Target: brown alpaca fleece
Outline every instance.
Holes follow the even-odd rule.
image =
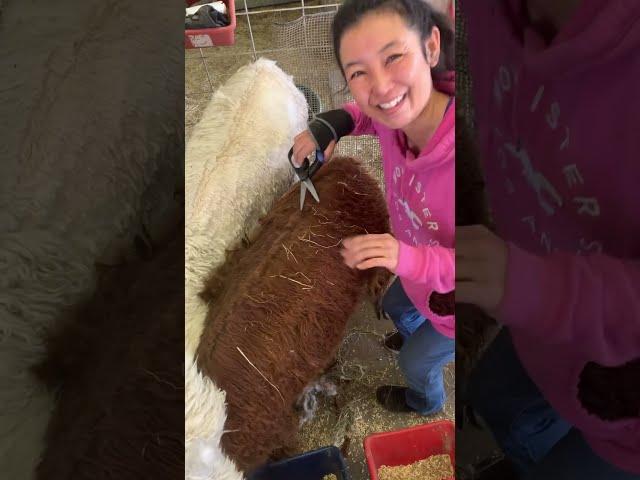
[[[452,291],[444,293],[436,292],[434,291],[429,298],[429,308],[435,313],[441,316],[451,315],[455,314],[455,291]]]
[[[640,357],[623,365],[607,367],[589,361],[585,366],[580,375],[578,387],[578,398],[585,409],[590,413],[604,420],[611,421],[630,418],[640,418]]]
[[[36,478],[44,480],[90,480],[108,479],[131,480],[145,478],[175,480],[184,476],[184,231],[182,222],[177,228],[169,245],[162,249],[150,260],[111,269],[99,282],[95,295],[66,318],[48,337],[46,360],[33,369],[42,380],[56,389],[58,398],[47,429],[43,456],[37,468]]]
[[[232,252],[223,266],[209,278],[201,295],[210,305],[197,353],[198,368],[226,392],[227,420],[222,441],[223,449],[241,469],[248,470],[267,460],[272,452],[293,442],[298,424],[295,403],[305,386],[320,375],[331,364],[343,337],[348,319],[357,307],[368,284],[379,284],[381,275],[388,280],[387,270],[377,268],[364,271],[353,270],[345,265],[340,254],[342,238],[366,233],[377,234],[388,232],[388,217],[383,196],[376,183],[353,158],[336,158],[322,167],[313,179],[320,201],[319,205],[308,195],[303,211],[299,212],[299,186],[295,185],[274,207],[262,221],[259,231],[247,248]]]

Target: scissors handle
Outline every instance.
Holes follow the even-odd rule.
[[[299,166],[297,166],[292,162],[293,146],[288,153],[288,159],[292,167],[302,182],[308,178],[309,163],[309,159],[305,158],[303,163]]]
[[[291,148],[288,153],[288,158],[291,165],[294,170],[302,182],[303,181],[312,178],[319,169],[324,163],[325,159],[324,154],[320,149],[316,149],[316,159],[314,163],[310,165],[309,159],[305,158],[302,164],[298,167],[292,162],[293,148]]]

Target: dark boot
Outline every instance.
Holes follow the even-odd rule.
[[[406,395],[407,387],[401,386],[396,386],[387,385],[376,388],[376,398],[377,402],[390,412],[410,412],[414,410],[406,404]]]
[[[385,333],[383,344],[385,348],[396,354],[398,354],[403,344],[404,340],[401,334],[396,330],[396,331]]]

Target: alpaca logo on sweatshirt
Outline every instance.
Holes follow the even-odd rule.
[[[504,175],[504,189],[509,196],[515,193],[517,182],[509,176],[509,171],[513,172],[514,164],[517,171],[534,193],[541,212],[528,212],[521,219],[527,226],[542,248],[549,253],[557,250],[548,232],[543,231],[538,215],[545,217],[552,217],[560,211],[570,211],[579,217],[599,217],[601,212],[597,197],[582,194],[585,182],[579,167],[579,160],[571,156],[567,151],[571,141],[571,129],[563,123],[560,102],[545,95],[545,85],[540,85],[532,96],[526,113],[534,116],[544,129],[544,137],[552,139],[548,144],[548,153],[545,159],[535,159],[523,144],[518,132],[527,121],[511,124],[511,130],[508,134],[495,127],[493,131],[497,147],[497,158]],[[514,70],[501,65],[494,79],[493,94],[495,104],[506,112],[506,118],[513,118],[512,113],[515,109],[514,86],[518,86],[518,77]],[[602,244],[598,240],[579,238],[575,246],[577,253],[602,252]],[[555,162],[558,175],[554,175],[556,184],[546,175],[535,168],[535,160],[542,161]],[[536,132],[536,128],[527,126],[526,133]],[[518,114],[522,111],[518,102]]]
[[[409,240],[416,246],[425,242],[420,242],[416,234],[426,225],[427,230],[435,231],[439,230],[439,223],[432,218],[432,214],[426,202],[427,196],[421,181],[416,180],[416,176],[414,172],[407,183],[403,184],[405,169],[401,166],[395,166],[393,173],[393,179],[396,189],[391,193],[395,201],[396,215],[402,224],[405,216],[410,222],[412,228],[405,228],[404,232]],[[439,241],[433,238],[428,240],[428,244],[433,246],[439,245]],[[415,198],[412,206],[405,196]],[[416,208],[420,209],[418,214],[413,208]],[[414,205],[417,203],[421,205]]]
[[[422,222],[418,215],[412,210],[406,200],[397,199],[396,202],[401,205],[404,209],[405,213],[410,220],[414,229],[417,230],[422,226]]]

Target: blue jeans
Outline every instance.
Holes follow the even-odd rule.
[[[408,388],[406,395],[406,403],[420,414],[429,415],[442,409],[446,399],[443,377],[443,366],[454,359],[455,340],[442,335],[434,329],[430,321],[420,314],[406,294],[399,279],[396,279],[383,298],[382,305],[383,309],[390,317],[403,338],[404,342],[399,354],[399,366],[405,378]]]
[[[524,370],[514,349],[508,329],[503,328],[483,356],[471,376],[467,393],[474,410],[484,419],[502,450],[515,466],[520,478],[527,480],[633,480],[639,480],[640,476],[624,472],[609,464],[592,451],[579,431],[574,428],[557,414]]]

